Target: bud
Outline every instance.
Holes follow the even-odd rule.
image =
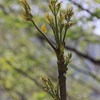
[[[53,17],[53,16],[48,14],[47,12],[45,15],[46,20],[49,24],[53,23],[54,18]]]
[[[65,16],[66,21],[70,21],[71,18],[74,13],[73,10],[73,8],[71,7],[67,9]]]
[[[50,3],[52,6],[53,8],[56,4],[57,0],[52,0]]]
[[[25,19],[27,21],[31,21],[31,20],[33,16],[30,14],[27,15],[26,12],[23,12],[22,15],[23,19]]]
[[[44,33],[48,32],[47,31],[47,29],[44,23],[41,27],[41,31]]]
[[[65,14],[62,12],[60,12],[60,20],[62,24],[65,18]]]
[[[68,22],[66,23],[65,24],[65,29],[67,29],[74,25],[76,23],[72,22]]]
[[[72,56],[72,53],[68,53],[68,56],[71,60]]]
[[[43,77],[41,78],[43,82],[47,82],[48,80],[48,78],[47,77]]]
[[[50,4],[49,3],[49,7],[52,13],[54,13],[54,10],[52,5]]]
[[[57,13],[58,13],[61,7],[61,3],[58,3],[56,7]]]
[[[26,3],[26,0],[20,0],[20,2]]]
[[[60,8],[60,3],[56,4],[58,0],[51,0],[50,4],[49,2],[49,7],[52,12],[54,15],[57,14]]]
[[[27,0],[21,0],[21,4],[24,9],[24,10],[22,14],[22,16],[25,20],[30,21],[31,21],[33,16],[32,17],[31,10],[31,9],[29,5],[26,1]]]

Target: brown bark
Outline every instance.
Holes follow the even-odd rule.
[[[66,78],[65,73],[66,75],[66,69],[64,65],[65,62],[64,57],[64,51],[63,53],[59,50],[58,49],[57,56],[57,60],[58,68],[58,72],[59,76],[58,77],[60,89],[60,100],[67,100],[66,86]]]

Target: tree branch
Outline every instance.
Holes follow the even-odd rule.
[[[98,77],[96,77],[98,76],[93,73],[89,71],[87,71],[77,67],[76,66],[71,64],[71,68],[72,68],[77,71],[84,74],[85,75],[92,77],[93,79],[99,83],[100,83],[100,78]]]
[[[80,52],[74,48],[67,45],[65,45],[65,49],[69,50],[77,54],[77,56],[82,57],[87,60],[91,61],[92,63],[97,65],[100,66],[100,60],[98,60],[90,56],[91,55],[84,54]],[[38,39],[41,40],[41,44],[44,40],[44,38],[42,36],[38,36]],[[54,40],[52,39],[49,40],[54,44],[55,44]]]
[[[86,11],[87,12],[92,16],[97,18],[100,19],[100,16],[96,15],[96,14],[91,12],[87,9],[86,9],[79,4],[72,0],[69,0],[70,2],[74,4],[79,8]]]
[[[5,15],[8,15],[8,13],[4,6],[1,4],[0,3],[0,8]]]
[[[68,50],[72,51],[77,54],[77,55],[82,57],[88,60],[97,65],[100,65],[100,60],[97,60],[86,54],[84,54],[80,52],[74,48],[71,47],[66,45],[65,48]]]

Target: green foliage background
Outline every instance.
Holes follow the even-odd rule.
[[[47,76],[51,78],[54,83],[57,81],[57,73],[56,60],[55,55],[53,51],[49,46],[39,35],[37,31],[32,25],[32,24],[27,22],[22,19],[21,15],[21,11],[20,2],[17,0],[13,1],[5,0],[0,0],[0,54],[0,100],[33,100],[49,100],[53,99],[41,88],[42,83],[41,78],[43,76]],[[67,90],[69,98],[69,100],[90,100],[90,96],[92,92],[97,91],[99,91],[100,87],[100,73],[99,75],[100,69],[97,67],[95,67],[93,71],[88,70],[88,66],[90,66],[86,63],[86,59],[80,58],[74,51],[73,53],[73,57],[71,65],[70,63],[67,79]],[[76,21],[76,25],[70,29],[67,34],[67,38],[66,43],[67,45],[72,47],[83,53],[88,54],[88,53],[87,49],[89,45],[93,45],[94,49],[96,44],[99,46],[100,40],[100,36],[94,34],[95,25],[98,20],[98,18],[91,16],[88,17],[84,15],[84,11],[83,10],[83,15],[79,16],[79,12],[81,14],[82,10],[80,9],[72,3],[68,1],[68,4],[72,4],[74,8],[75,12],[74,18],[72,18]],[[28,0],[32,8],[33,12],[34,18],[38,19],[37,23],[40,28],[41,24],[45,22],[45,20],[44,16],[45,12],[49,11],[47,4],[48,0]],[[89,4],[88,0],[86,2],[84,0],[81,2],[84,2],[91,8],[91,5],[98,5],[99,1],[97,0],[90,3]],[[47,26],[48,30],[48,34],[47,34],[51,39],[52,37],[52,31],[51,31],[49,26]],[[94,14],[100,17],[100,12],[98,9],[94,9]],[[99,57],[95,57],[95,59],[100,59],[100,55]],[[76,70],[81,68],[82,72],[78,70]],[[26,73],[24,74],[18,70],[24,71],[22,72]],[[66,50],[66,53],[71,52]],[[36,7],[36,11],[34,11],[35,6]],[[92,66],[95,66],[94,64],[92,62]],[[19,70],[14,69],[16,68],[19,69]]]

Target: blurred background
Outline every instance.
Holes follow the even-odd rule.
[[[21,8],[19,0],[0,0],[0,100],[52,100],[51,96],[47,93],[41,88],[42,81],[41,78],[42,76],[46,76],[50,78],[54,83],[54,85],[57,81],[57,71],[56,58],[54,53],[52,49],[51,48],[39,34],[39,33],[30,22],[26,22],[26,21],[22,19],[21,10],[23,8]],[[74,14],[73,19],[76,23],[72,28],[70,28],[67,34],[66,39],[66,45],[65,54],[69,53],[67,52],[72,52],[73,55],[71,64],[67,67],[69,68],[67,75],[66,74],[67,80],[67,86],[68,100],[100,100],[100,0],[58,0],[62,2],[62,9],[67,9],[65,8],[71,5],[72,5],[74,10]],[[50,11],[48,6],[49,0],[27,0],[29,3],[31,7],[34,18],[35,19],[38,26],[41,27],[42,24],[47,22],[45,20],[45,13]],[[52,40],[53,40],[53,36],[52,31],[48,25],[46,24],[47,26],[48,31],[47,36]]]

